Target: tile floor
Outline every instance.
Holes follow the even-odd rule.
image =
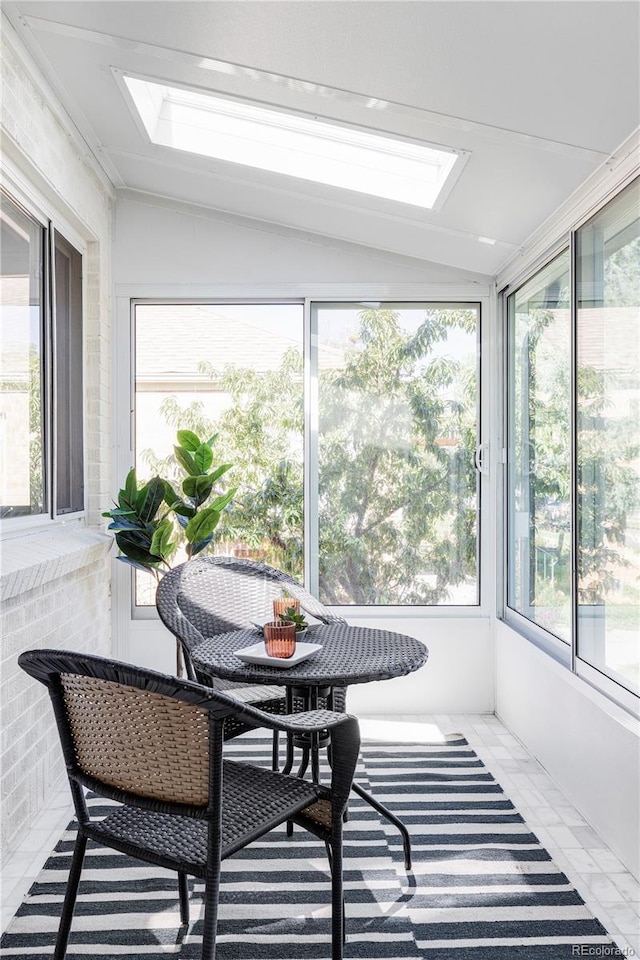
[[[626,957],[640,957],[640,884],[579,814],[540,765],[495,716],[401,716],[371,718],[369,724],[371,731],[382,721],[386,724],[398,724],[397,734],[402,735],[402,724],[416,733],[415,723],[426,726],[423,739],[427,741],[443,733],[459,732],[464,735],[558,865],[566,874],[593,913],[601,921]],[[69,793],[66,788],[50,801],[47,811],[2,869],[2,898],[1,929],[4,930],[72,815]],[[367,720],[362,720],[362,733],[367,735]]]

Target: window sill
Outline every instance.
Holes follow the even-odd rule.
[[[56,523],[43,529],[3,541],[0,569],[0,598],[5,601],[102,559],[107,555],[113,542],[112,537],[100,532],[88,529],[77,524]]]

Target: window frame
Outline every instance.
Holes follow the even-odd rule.
[[[43,437],[44,509],[38,514],[1,518],[0,523],[0,541],[26,535],[65,522],[83,520],[87,514],[88,477],[87,454],[87,419],[84,409],[84,398],[82,394],[82,439],[83,467],[82,472],[83,508],[59,514],[56,509],[56,462],[55,439],[56,434],[55,407],[56,372],[55,367],[54,245],[56,233],[80,255],[82,267],[81,302],[82,339],[81,351],[83,384],[86,380],[87,359],[86,350],[86,275],[87,243],[77,230],[48,203],[46,199],[22,183],[20,178],[3,167],[2,193],[42,228],[43,284],[41,321],[42,339],[41,371],[42,375]]]
[[[497,315],[500,343],[502,413],[501,418],[501,453],[502,468],[497,494],[500,507],[500,525],[501,565],[500,592],[496,595],[498,619],[548,654],[591,687],[635,716],[640,716],[640,697],[578,655],[578,569],[577,565],[579,529],[578,500],[576,493],[578,457],[577,334],[578,312],[577,283],[577,237],[580,229],[635,182],[640,182],[638,171],[634,170],[608,191],[563,230],[542,256],[536,257],[509,282],[500,288],[498,295],[499,308]],[[570,456],[571,576],[571,635],[568,643],[509,606],[508,580],[510,569],[510,551],[509,426],[511,391],[509,308],[509,298],[524,286],[563,252],[568,250],[570,261],[570,327],[571,333],[570,356]]]
[[[247,286],[221,285],[201,286],[194,295],[193,287],[176,284],[159,286],[154,290],[144,289],[143,295],[135,285],[116,287],[115,351],[120,357],[127,351],[130,363],[120,363],[120,370],[114,372],[116,443],[112,489],[117,490],[134,461],[135,419],[135,368],[134,313],[136,303],[304,303],[303,321],[305,412],[305,456],[309,464],[304,481],[305,513],[305,579],[310,584],[309,552],[312,548],[311,525],[314,521],[312,502],[314,476],[309,457],[313,457],[313,431],[317,429],[317,404],[311,399],[317,388],[317,372],[312,369],[312,305],[326,303],[391,302],[395,303],[468,304],[478,309],[478,431],[488,458],[478,482],[478,557],[479,603],[467,606],[363,606],[335,607],[336,611],[356,617],[380,620],[490,618],[494,585],[490,529],[495,517],[495,503],[490,499],[487,475],[491,469],[488,453],[496,447],[491,438],[489,376],[484,367],[492,353],[488,342],[491,289],[480,284],[469,285],[463,282],[458,285],[398,284],[282,284]],[[115,605],[119,609],[117,633],[125,637],[130,624],[137,621],[143,631],[151,630],[158,617],[155,608],[136,607],[132,576],[124,563],[115,565],[115,589],[123,601]]]
[[[310,457],[308,469],[310,492],[308,503],[309,525],[305,532],[305,561],[308,543],[309,561],[305,565],[307,588],[318,597],[319,582],[318,448],[319,444],[318,347],[319,338],[317,322],[317,315],[323,304],[342,307],[361,305],[360,299],[340,300],[314,297],[309,304],[309,328],[311,388],[306,404],[309,408],[310,424]],[[332,608],[350,615],[367,616],[367,611],[375,610],[377,615],[392,610],[394,620],[398,612],[406,609],[425,612],[434,610],[479,611],[482,607],[482,558],[484,542],[482,516],[482,496],[487,466],[476,467],[477,476],[476,547],[476,602],[467,604],[446,603],[429,605],[423,604],[408,605],[386,604],[359,605],[349,604],[335,604]],[[480,298],[476,299],[441,300],[432,297],[427,300],[397,300],[387,297],[379,302],[380,306],[400,307],[404,304],[408,307],[428,307],[453,308],[465,305],[477,310],[476,357],[477,391],[477,410],[476,443],[474,454],[474,465],[478,464],[480,455],[486,451],[488,443],[483,427],[483,415],[486,408],[483,396],[482,346],[483,324],[483,305]]]
[[[510,298],[565,253],[569,253],[570,277],[570,349],[572,368],[570,391],[570,417],[573,424],[575,402],[573,368],[574,345],[573,296],[574,283],[572,246],[570,236],[566,236],[543,261],[536,263],[529,273],[520,278],[517,283],[503,289],[500,294],[502,323],[503,417],[504,455],[503,481],[500,491],[500,501],[503,506],[502,535],[503,575],[501,579],[502,591],[498,601],[498,609],[503,611],[502,619],[554,657],[558,661],[567,665],[572,665],[572,640],[565,641],[509,604],[509,589],[511,574],[510,550],[511,518],[509,445],[511,433],[512,372],[510,368],[512,342],[509,305]],[[572,520],[570,555],[571,577],[570,615],[573,620],[573,600],[574,594],[573,561],[574,553],[573,530],[573,511],[574,507],[573,488],[574,467],[573,456],[573,431],[571,437],[570,496],[570,513]],[[571,626],[571,636],[573,636],[573,621]]]
[[[85,256],[82,252],[55,223],[51,223],[49,231],[50,254],[49,259],[50,270],[51,380],[50,402],[51,410],[50,422],[51,436],[51,514],[54,519],[70,519],[84,515],[86,511],[87,492],[86,421],[84,405],[84,389],[86,381],[85,290]],[[81,477],[82,507],[77,509],[60,510],[58,501],[59,485],[57,452],[60,427],[58,404],[59,384],[57,376],[60,322],[58,317],[55,261],[58,237],[62,242],[62,248],[66,247],[79,256],[81,283],[80,290],[79,321],[81,338],[80,349],[80,379],[75,391],[69,390],[68,395],[70,410],[69,421],[78,417],[77,402],[79,398],[81,429],[80,451],[83,469],[74,476],[71,466],[74,450],[73,441],[70,445],[68,467],[73,498],[73,486]],[[70,290],[68,309],[69,332],[73,338],[73,296],[77,291]]]

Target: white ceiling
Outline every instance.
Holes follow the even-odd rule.
[[[2,4],[116,186],[195,203],[206,207],[477,272],[493,275],[530,235],[638,125],[640,113],[639,57],[640,5],[626,0],[548,0],[544,2],[476,0],[257,0],[83,0],[18,0]],[[120,71],[264,102],[465,150],[471,155],[459,179],[439,210],[429,211],[178,152],[151,144],[133,119],[117,80]],[[479,237],[495,238],[495,246],[480,242]]]

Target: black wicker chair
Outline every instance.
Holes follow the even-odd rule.
[[[342,882],[342,822],[359,750],[359,732],[356,718],[321,710],[277,718],[208,687],[106,659],[60,651],[45,650],[22,653],[18,662],[25,671],[48,687],[59,731],[78,823],[78,831],[53,960],[64,960],[87,841],[91,839],[126,854],[177,872],[182,923],[189,923],[188,874],[205,882],[202,960],[214,960],[221,861],[284,822],[293,821],[326,842],[332,880],[332,960],[342,960],[344,929]],[[224,724],[233,715],[250,725],[291,732],[330,730],[333,744],[331,785],[325,786],[244,763],[223,759]],[[92,821],[82,787],[122,804],[104,819]]]
[[[259,562],[231,557],[206,556],[185,562],[164,575],[157,589],[156,604],[160,618],[181,644],[188,676],[205,684],[213,682],[210,676],[197,674],[191,660],[191,652],[203,639],[252,626],[252,621],[270,615],[273,600],[281,597],[284,590],[300,601],[301,609],[323,623],[345,623],[343,618],[335,616],[290,575]],[[234,683],[216,678],[213,683],[216,689],[222,689],[243,701],[253,703],[269,713],[283,713],[287,712],[285,692],[282,687]],[[346,697],[344,689],[334,689],[332,708],[340,712],[345,711]],[[227,724],[227,738],[243,732],[242,727],[231,722]],[[277,739],[274,739],[274,765],[276,761]]]

